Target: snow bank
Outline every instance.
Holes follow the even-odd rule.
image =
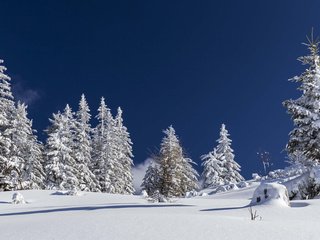
[[[278,205],[283,206],[290,206],[288,193],[287,189],[284,185],[276,183],[261,183],[254,192],[251,204],[255,205],[258,204]]]

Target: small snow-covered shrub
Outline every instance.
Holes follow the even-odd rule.
[[[261,176],[257,173],[253,173],[252,176],[253,180],[258,181],[260,181],[261,180]]]
[[[208,196],[208,194],[204,192],[202,192],[199,196],[205,197],[203,196]]]
[[[64,194],[66,195],[71,196],[81,196],[81,193],[76,190],[77,189],[73,189],[68,191]]]
[[[238,188],[238,186],[234,183],[232,183],[228,185],[228,190],[237,190]]]
[[[18,192],[17,192],[13,194],[12,199],[12,204],[24,204],[26,203],[22,194]]]
[[[167,202],[170,200],[168,199],[157,190],[156,190],[153,195],[146,199],[150,202],[156,203],[159,202],[163,202],[161,203]]]
[[[273,204],[285,206],[290,206],[288,193],[287,189],[284,185],[276,183],[261,183],[254,192],[251,204],[255,205],[256,204]]]
[[[277,169],[269,172],[268,176],[266,177],[269,179],[281,179],[285,181],[286,180],[300,176],[308,171],[307,167],[306,167],[301,164],[293,164],[283,169]]]
[[[198,192],[194,190],[187,192],[185,196],[186,198],[190,198],[193,197],[198,196]]]
[[[224,192],[228,191],[228,190],[227,186],[219,186],[216,191],[216,193]]]
[[[238,188],[244,188],[249,186],[250,184],[248,182],[242,181],[244,182],[241,182],[237,184]]]
[[[144,197],[142,198],[147,198],[148,196],[148,194],[146,190],[142,190],[140,196]]]

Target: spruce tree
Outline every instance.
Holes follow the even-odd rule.
[[[74,133],[75,137],[74,142],[73,152],[79,174],[78,178],[79,184],[79,189],[82,191],[100,191],[100,187],[98,182],[95,176],[90,169],[90,167],[92,164],[92,157],[91,159],[92,147],[91,133],[92,131],[91,126],[89,122],[91,117],[90,110],[85,97],[82,93],[81,99],[79,103],[79,108],[76,114],[75,128]]]
[[[117,162],[117,154],[115,138],[115,121],[111,113],[111,111],[107,106],[103,97],[102,97],[98,111],[98,115],[96,117],[99,122],[94,130],[93,145],[94,143],[93,152],[93,171],[99,183],[102,192],[113,193],[120,193],[120,183],[117,179],[117,171],[120,171],[121,168],[120,163]]]
[[[197,175],[195,171],[191,165],[192,161],[184,156],[184,153],[179,140],[175,133],[174,129],[171,125],[168,129],[164,130],[165,137],[162,140],[161,146],[159,154],[160,174],[160,193],[166,197],[179,197],[184,196],[186,192],[196,189],[197,185]]]
[[[225,129],[225,124],[222,124],[220,134],[220,138],[216,141],[218,142],[217,151],[218,159],[223,162],[223,166],[224,170],[222,173],[221,177],[223,178],[224,184],[237,183],[243,181],[244,179],[240,174],[241,169],[240,165],[234,160],[233,148],[232,150],[231,145],[232,140],[228,138],[229,134],[226,128]]]
[[[117,111],[117,115],[115,119],[115,138],[118,155],[117,153],[118,158],[116,161],[119,163],[120,171],[118,171],[117,178],[120,183],[119,193],[124,194],[134,194],[133,179],[131,169],[133,165],[133,159],[132,161],[133,156],[132,151],[132,142],[130,138],[130,134],[128,133],[127,129],[123,124],[122,111],[120,106]]]
[[[53,114],[53,119],[50,119],[51,125],[47,131],[48,137],[46,147],[46,158],[45,169],[47,177],[47,185],[48,189],[63,190],[78,190],[79,182],[77,176],[79,176],[79,171],[76,167],[76,161],[73,156],[73,152],[74,130],[74,120],[73,113],[70,107],[67,105],[63,113]]]
[[[32,122],[27,116],[27,106],[18,102],[16,111],[13,122],[13,141],[17,149],[16,155],[20,160],[20,170],[22,171],[21,178],[21,189],[43,189],[44,185],[45,175],[43,167],[43,146],[37,139],[35,132],[32,128]]]
[[[160,179],[161,181],[160,174],[160,168],[159,164],[152,160],[149,165],[141,184],[142,190],[144,190],[147,192],[148,196],[152,196],[156,191],[159,191],[160,187]]]
[[[196,164],[192,159],[185,156],[184,157],[182,160],[182,171],[180,187],[181,191],[181,195],[183,196],[188,192],[193,191],[198,189],[198,179],[199,175],[195,169],[194,170],[193,165],[197,165]]]
[[[13,135],[14,130],[12,122],[15,111],[14,99],[11,90],[10,77],[4,73],[6,69],[2,64],[4,60],[0,60],[0,190],[10,190],[19,189],[21,186],[21,172],[20,168],[21,164],[21,159],[17,155],[17,148],[13,141]]]
[[[308,67],[300,76],[296,76],[289,80],[300,84],[298,90],[302,91],[302,95],[298,98],[294,100],[292,99],[284,101],[283,104],[287,109],[288,114],[290,114],[295,128],[289,133],[289,140],[286,149],[290,159],[298,163],[308,166],[320,163],[320,103],[320,83],[319,48],[319,42],[315,41],[311,38],[308,44],[304,44],[308,47],[310,54],[306,56],[300,57],[298,59],[303,65],[307,65]]]
[[[204,188],[215,187],[221,185],[223,185],[224,181],[222,177],[223,173],[226,172],[226,171],[223,165],[223,162],[220,157],[215,148],[213,150],[207,154],[201,156],[201,160],[203,161],[202,165],[203,167],[203,171],[201,176],[203,181],[202,186]]]

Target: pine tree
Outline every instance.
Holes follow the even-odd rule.
[[[204,188],[215,187],[221,185],[223,185],[224,181],[222,177],[223,173],[227,171],[223,168],[223,160],[222,162],[219,153],[218,155],[216,150],[214,147],[214,150],[205,155],[201,156],[201,160],[203,161],[202,165],[204,169],[202,173],[203,187]]]
[[[308,47],[310,54],[306,56],[300,57],[297,59],[304,65],[310,66],[299,76],[294,77],[289,81],[300,83],[299,90],[302,91],[302,95],[297,99],[291,99],[283,102],[283,104],[287,109],[288,114],[290,114],[295,128],[289,133],[289,140],[286,149],[290,158],[297,162],[300,162],[305,165],[312,165],[320,162],[320,103],[320,83],[319,48],[319,42],[314,42],[312,37],[308,44],[304,44]],[[305,156],[297,158],[294,156],[300,156],[303,155]]]
[[[19,167],[22,172],[21,181],[21,189],[43,189],[44,185],[45,175],[43,167],[43,146],[37,139],[35,132],[32,128],[32,121],[28,119],[27,114],[27,106],[18,102],[16,111],[15,116],[13,122],[13,128],[14,130],[12,134],[14,143],[17,149],[16,154],[20,162],[20,167]]]
[[[133,179],[131,169],[133,165],[133,159],[132,161],[133,156],[132,151],[132,142],[129,134],[126,127],[123,124],[122,111],[120,106],[117,111],[117,115],[115,119],[115,134],[116,140],[115,138],[118,155],[117,153],[118,159],[116,160],[120,165],[121,169],[119,169],[117,176],[118,180],[120,183],[120,189],[119,193],[124,194],[134,194]]]
[[[73,152],[72,150],[74,138],[74,120],[73,113],[70,107],[67,105],[63,113],[53,114],[53,119],[50,119],[51,127],[47,130],[48,136],[46,147],[46,158],[45,169],[47,176],[47,186],[49,189],[64,190],[77,190],[77,186],[79,186],[79,182],[77,176],[79,176],[79,171],[76,167],[76,162],[73,156]]]
[[[199,176],[197,172],[193,167],[192,165],[196,165],[196,163],[190,158],[184,156],[184,157],[182,160],[182,171],[180,189],[181,187],[182,196],[183,196],[188,192],[193,191],[198,189],[198,178]]]
[[[160,193],[166,197],[179,197],[185,195],[186,191],[190,191],[195,189],[197,185],[196,181],[197,177],[195,170],[191,166],[192,161],[184,156],[183,150],[172,126],[171,125],[168,129],[164,130],[165,136],[162,141],[159,155],[160,171]]]
[[[84,94],[82,94],[81,99],[79,103],[79,109],[76,115],[75,130],[75,139],[74,143],[73,152],[79,174],[78,178],[79,184],[79,189],[82,191],[100,191],[100,187],[98,182],[95,176],[90,169],[90,167],[92,164],[92,160],[91,156],[92,150],[92,145],[91,134],[92,130],[89,122],[91,117],[89,107],[85,98]]]
[[[0,190],[11,190],[20,188],[21,184],[21,169],[20,171],[21,159],[16,155],[17,149],[12,140],[12,134],[14,131],[12,123],[15,110],[14,99],[11,90],[10,77],[5,74],[6,68],[2,66],[3,60],[0,60]]]
[[[99,182],[102,192],[113,193],[120,193],[120,183],[117,179],[117,175],[121,168],[120,163],[116,160],[118,159],[115,138],[115,121],[111,113],[111,110],[106,106],[104,98],[102,97],[96,118],[98,119],[99,123],[94,130],[94,135],[93,142],[94,146],[93,153],[93,172]]]
[[[147,192],[148,196],[152,196],[156,191],[159,191],[160,187],[160,169],[159,171],[160,166],[153,160],[149,165],[141,184],[142,190],[144,190]]]
[[[234,159],[233,149],[231,147],[231,142],[232,142],[228,137],[229,135],[227,129],[226,129],[224,124],[223,123],[221,129],[220,134],[220,138],[216,141],[219,143],[217,147],[217,153],[219,156],[219,160],[223,162],[223,166],[225,170],[222,174],[222,179],[223,177],[224,184],[237,183],[243,181],[244,179],[240,174],[241,168],[240,166]]]

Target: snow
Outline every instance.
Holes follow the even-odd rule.
[[[141,240],[150,239],[158,240],[163,239],[187,240],[216,238],[220,240],[227,239],[247,240],[252,239],[279,239],[283,240],[302,239],[318,239],[320,200],[291,201],[291,208],[285,208],[275,205],[261,205],[253,206],[253,210],[263,219],[251,222],[248,207],[252,196],[259,183],[252,182],[249,187],[211,195],[189,198],[175,199],[171,202],[165,203],[150,203],[141,196],[120,195],[112,194],[83,192],[82,196],[56,195],[55,191],[43,190],[35,190],[21,191],[27,203],[15,205],[10,203],[13,192],[0,192],[0,225],[1,239],[22,239],[26,240],[61,239],[75,240],[82,239],[111,239],[124,240],[137,239]]]
[[[320,166],[314,166],[311,171],[310,176],[312,178],[316,181],[314,182],[319,185],[320,183]]]
[[[22,194],[18,192],[15,192],[12,197],[12,204],[24,204],[26,203]]]
[[[283,206],[290,206],[288,193],[287,189],[284,185],[276,183],[266,183],[262,182],[256,189],[253,194],[252,200],[251,203],[252,205],[259,204],[265,204]]]

